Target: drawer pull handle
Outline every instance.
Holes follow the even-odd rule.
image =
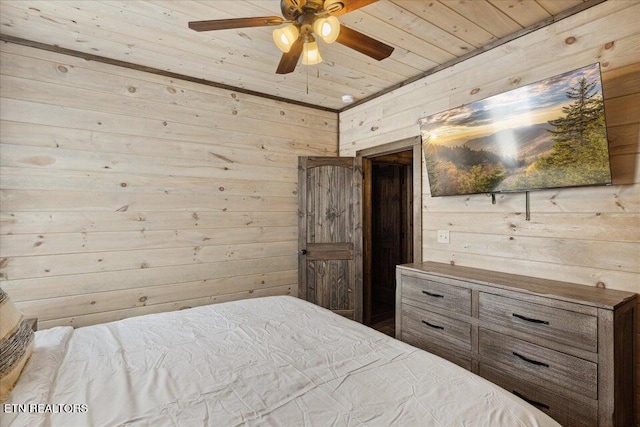
[[[422,293],[429,296],[437,298],[444,298],[444,295],[432,293],[423,290]]]
[[[530,318],[514,313],[513,312],[512,316],[523,320],[528,322],[542,324],[548,325],[549,323],[550,322],[542,320],[531,318]]]
[[[532,364],[540,366],[547,367],[548,369],[549,365],[546,363],[542,362],[527,358],[528,357],[523,356],[516,352],[513,352],[512,354],[525,361]]]
[[[422,324],[423,323],[428,326],[435,329],[439,329],[443,330],[444,328],[444,327],[433,324],[428,322],[424,320],[422,320]]]
[[[534,406],[538,408],[540,408],[548,410],[550,409],[549,405],[529,399],[520,393],[514,390],[513,389],[512,393],[521,399]]]

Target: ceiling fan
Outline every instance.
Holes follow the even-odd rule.
[[[394,48],[359,32],[344,26],[336,18],[379,0],[280,0],[280,6],[283,17],[273,16],[197,21],[188,22],[189,28],[196,31],[208,31],[252,27],[288,25],[282,28],[278,28],[273,31],[274,42],[280,50],[284,52],[276,71],[277,74],[285,74],[293,72],[302,54],[302,64],[309,65],[317,64],[322,61],[314,35],[320,38],[327,43],[337,42],[375,59],[379,61],[390,56]]]

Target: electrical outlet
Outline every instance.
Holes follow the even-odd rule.
[[[437,239],[438,243],[443,243],[448,244],[449,242],[449,230],[438,230]]]

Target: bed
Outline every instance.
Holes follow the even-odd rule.
[[[250,299],[132,318],[110,323],[80,328],[56,327],[36,333],[34,351],[0,417],[1,426],[201,426],[473,426],[559,426],[551,418],[505,390],[449,362],[297,298],[283,296]],[[37,414],[20,412],[20,405],[41,404]]]

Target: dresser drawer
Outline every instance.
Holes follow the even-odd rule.
[[[522,332],[597,353],[597,317],[558,308],[536,304],[502,296],[481,292],[479,296],[479,319],[488,323],[500,325]]]
[[[546,413],[564,426],[581,427],[592,427],[597,426],[597,404],[595,400],[592,404],[583,403],[571,400],[549,391],[544,388],[521,380],[485,364],[480,364],[479,370],[479,374],[486,379],[509,391]]]
[[[457,313],[471,315],[471,292],[469,289],[441,283],[425,278],[419,278],[402,275],[402,296],[417,301],[426,305],[440,308]]]
[[[479,351],[483,362],[491,361],[502,365],[502,370],[516,378],[520,378],[545,387],[562,395],[568,390],[592,399],[598,399],[597,386],[597,365],[591,362],[498,333],[480,328],[479,333]]]
[[[471,325],[467,322],[445,316],[415,307],[408,304],[402,304],[402,324],[403,330],[411,331],[413,334],[422,335],[426,337],[442,340],[468,351],[471,351]]]

